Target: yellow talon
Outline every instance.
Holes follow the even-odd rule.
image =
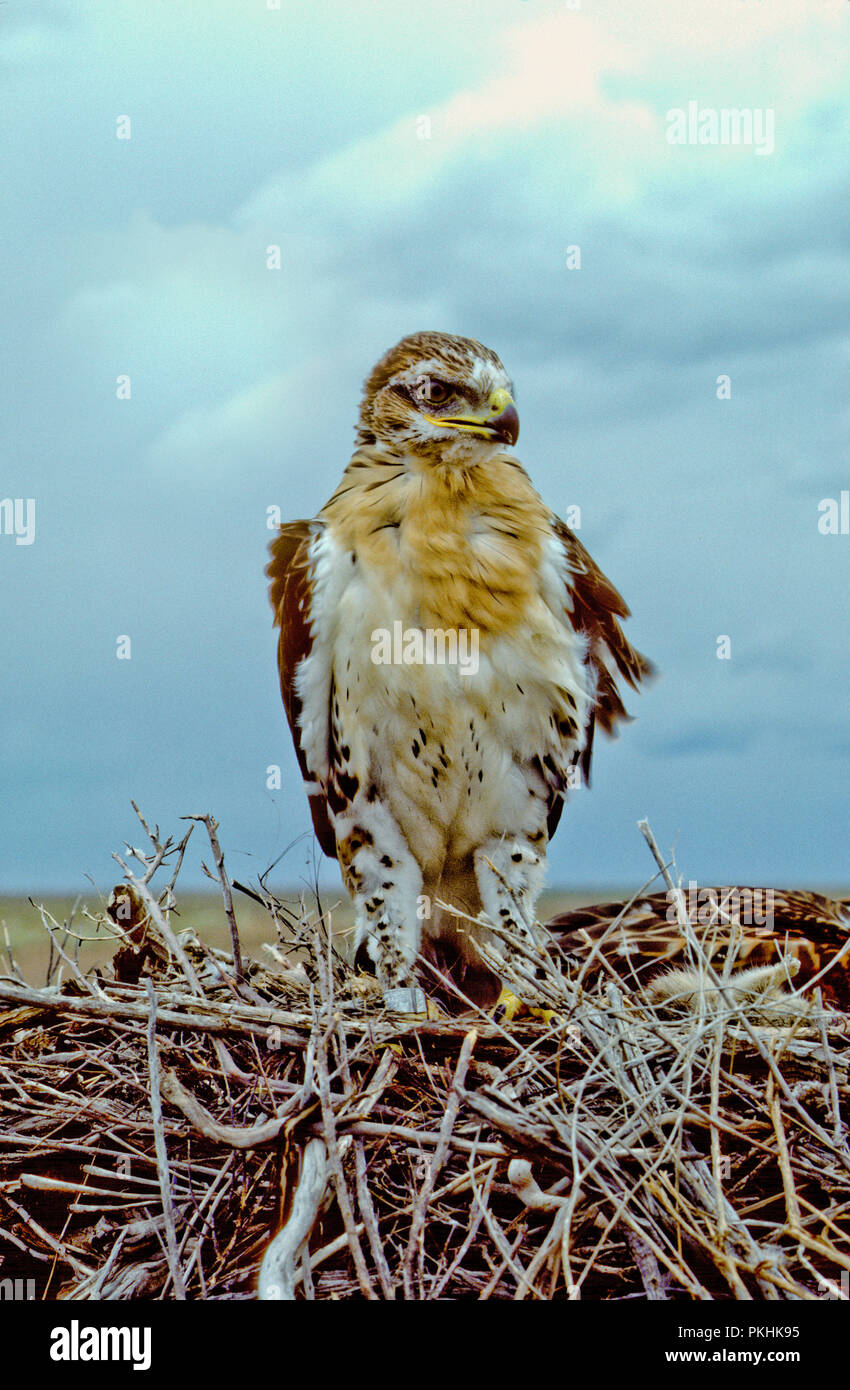
[[[493,1011],[493,1019],[497,1022],[510,1022],[519,1015],[527,1011],[527,1007],[507,986],[503,986]]]
[[[548,1025],[557,1020],[558,1016],[554,1010],[531,1007],[518,998],[507,986],[503,986],[500,994],[492,1013],[495,1022],[512,1022],[516,1017],[526,1014],[539,1019]]]
[[[559,1021],[560,1016],[556,1011],[548,1009],[529,1008],[529,1012],[532,1016],[540,1019],[548,1026]]]

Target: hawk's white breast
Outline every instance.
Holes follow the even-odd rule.
[[[338,703],[340,737],[348,750],[347,764],[363,786],[376,785],[423,866],[430,861],[436,870],[444,856],[461,857],[488,837],[518,826],[527,809],[530,783],[542,794],[541,778],[529,765],[549,753],[561,768],[583,744],[592,693],[584,659],[585,643],[564,618],[563,552],[554,536],[540,566],[539,587],[520,625],[502,634],[468,632],[467,657],[477,641],[477,670],[435,662],[406,663],[396,636],[420,627],[418,575],[401,560],[388,583],[386,571],[362,563],[325,528],[313,541],[312,653],[302,662],[297,681],[302,703],[302,741],[311,770],[320,778],[327,776],[327,733],[332,688]],[[375,663],[376,633],[389,633],[392,660]],[[566,710],[575,718],[576,734],[572,742],[557,730],[557,717]],[[483,527],[470,544],[487,546],[490,541]]]

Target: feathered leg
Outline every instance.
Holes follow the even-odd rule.
[[[392,816],[384,805],[361,796],[356,799],[336,824],[337,850],[345,884],[354,901],[356,912],[356,947],[365,941],[368,954],[375,964],[386,1007],[401,1012],[424,1012],[426,1008],[424,992],[416,983],[413,971],[421,935],[421,925],[417,917],[417,900],[422,891],[422,875],[418,864],[403,838]]]
[[[534,978],[543,979],[547,973],[543,963],[535,964],[543,950],[535,924],[535,905],[543,885],[546,858],[526,837],[512,836],[488,841],[477,850],[474,857],[475,871],[484,912],[507,935],[493,934],[488,943],[490,951],[504,962],[522,981],[520,997],[504,983],[495,1011],[496,1018],[512,1017],[525,1006],[546,1004],[532,983]],[[518,941],[519,946],[513,945],[510,935]]]

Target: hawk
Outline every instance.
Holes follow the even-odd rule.
[[[338,864],[356,910],[356,943],[366,943],[388,1008],[419,1012],[425,1003],[414,972],[422,941],[441,941],[480,971],[484,954],[503,963],[519,947],[538,947],[535,904],[543,883],[547,845],[559,822],[568,789],[589,772],[595,730],[611,733],[626,715],[617,681],[637,687],[651,664],[627,642],[619,623],[630,611],[571,530],[545,505],[513,451],[520,430],[513,386],[497,354],[477,341],[433,331],[405,337],[378,362],[365,383],[353,455],[336,490],[315,519],[286,523],[271,546],[270,597],[280,631],[278,653],[282,696],[320,845]]]

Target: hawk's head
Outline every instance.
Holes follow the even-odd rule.
[[[402,446],[422,455],[466,464],[485,459],[494,449],[515,444],[520,427],[510,380],[498,356],[478,341],[446,334],[423,331],[404,338],[382,358],[366,381],[356,437],[360,444],[386,443],[396,448]]]

